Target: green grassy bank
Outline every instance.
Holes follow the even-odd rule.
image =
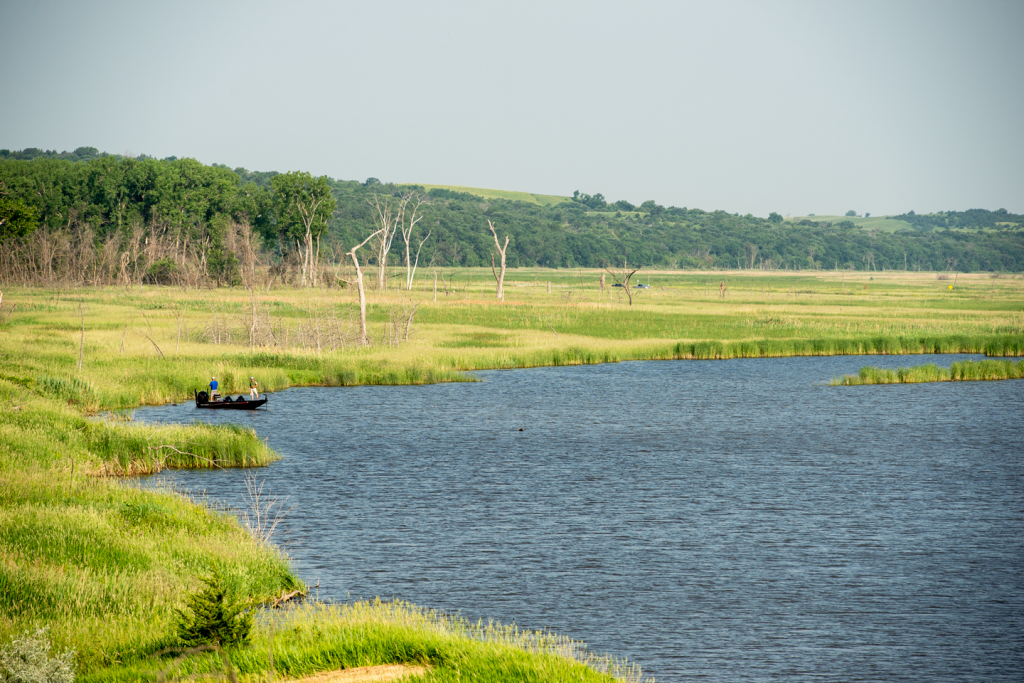
[[[642,681],[641,671],[630,663],[589,653],[583,644],[546,632],[522,631],[513,626],[467,622],[460,618],[398,602],[371,601],[340,605],[308,604],[262,613],[257,621],[251,646],[228,651],[229,667],[243,681],[278,679],[293,680],[325,671],[401,662],[427,666],[429,672],[423,678],[433,681],[477,680],[482,683],[516,681],[578,681],[608,683],[617,680]],[[200,653],[175,665],[166,661],[147,660],[111,667],[81,678],[84,683],[114,683],[155,680],[159,672],[181,678],[226,672],[227,666],[217,653]]]
[[[863,367],[857,375],[848,375],[833,380],[830,384],[847,386],[875,384],[916,383],[952,381],[978,381],[1019,379],[1024,378],[1024,361],[1006,361],[986,360],[984,361],[967,361],[952,363],[950,368],[942,368],[934,364],[927,364],[893,370],[869,366]]]

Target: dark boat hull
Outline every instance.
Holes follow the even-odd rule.
[[[202,392],[195,392],[196,408],[227,410],[254,410],[266,404],[268,400],[266,397],[255,400],[245,400],[233,401],[229,399],[220,401],[210,401],[206,399],[206,391]]]

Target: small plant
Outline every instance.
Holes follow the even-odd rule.
[[[254,474],[248,473],[245,478],[248,509],[242,513],[242,520],[243,524],[258,543],[269,546],[277,526],[280,522],[295,506],[284,508],[284,504],[288,499],[281,500],[278,496],[270,496],[268,492],[264,493],[265,480],[258,480]]]
[[[0,683],[72,683],[75,675],[74,651],[70,650],[54,656],[50,655],[51,646],[45,628],[38,628],[34,634],[27,632],[21,637],[13,639],[11,643],[0,648]]]
[[[179,638],[183,644],[189,647],[211,644],[226,646],[248,644],[253,623],[253,615],[247,611],[248,602],[237,600],[233,590],[227,585],[218,569],[214,568],[210,576],[202,580],[206,587],[186,597],[186,610],[175,610],[178,622],[177,628]]]

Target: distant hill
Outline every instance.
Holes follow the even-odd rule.
[[[947,230],[957,231],[986,229],[993,230],[1015,230],[1024,228],[1024,216],[1010,213],[1005,209],[999,209],[994,211],[982,209],[972,209],[965,211],[951,211],[928,214],[917,214],[913,211],[895,216],[877,216],[863,217],[814,215],[788,218],[785,220],[798,224],[805,222],[836,224],[847,221],[858,227],[870,230],[874,229],[887,232],[894,232],[900,230],[912,230],[920,232],[942,231]]]
[[[922,231],[941,230],[976,230],[981,229],[1004,230],[1013,230],[1024,228],[1024,215],[1013,214],[1002,208],[994,211],[983,209],[972,209],[965,211],[949,211],[930,214],[917,214],[912,211],[891,218],[908,223],[916,230]]]
[[[539,194],[515,191],[478,188],[461,186],[428,184],[417,184],[427,191],[436,190],[447,190],[453,192],[472,195],[486,199],[503,199],[511,201],[521,201],[542,206],[552,206],[570,200],[570,197]],[[436,197],[441,193],[433,193]]]
[[[823,223],[836,224],[847,221],[858,227],[869,230],[874,229],[886,232],[891,232],[913,228],[909,223],[886,216],[856,217],[819,215],[786,218],[786,221],[797,223],[808,221],[816,223]]]

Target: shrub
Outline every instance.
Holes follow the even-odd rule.
[[[205,644],[217,644],[224,646],[248,644],[253,623],[253,616],[247,609],[247,602],[237,600],[234,593],[224,580],[219,571],[215,568],[210,577],[202,580],[206,587],[186,597],[186,610],[175,610],[178,622],[178,637],[185,646],[194,647]]]
[[[40,628],[33,634],[27,632],[20,638],[13,639],[11,643],[0,648],[0,683],[72,683],[75,675],[74,651],[69,650],[55,656],[50,656],[51,647],[44,628]]]

